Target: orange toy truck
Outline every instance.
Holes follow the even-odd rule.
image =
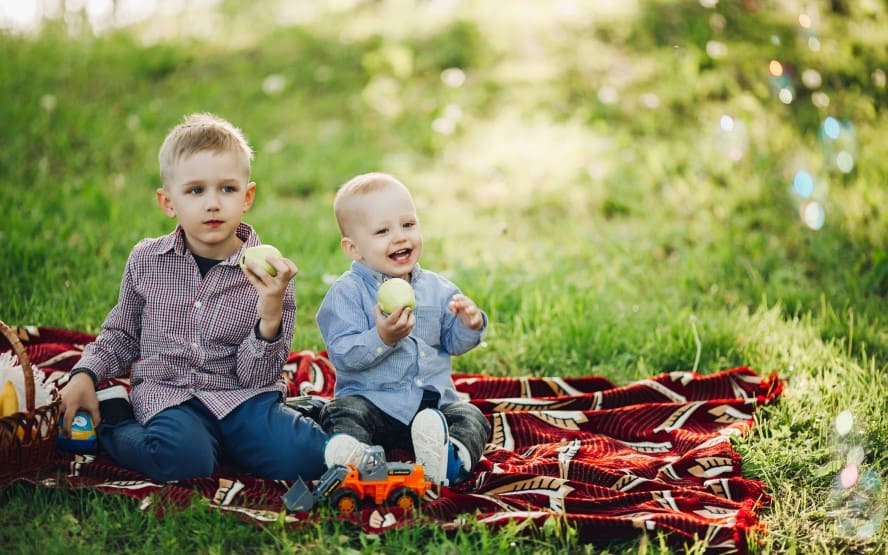
[[[366,449],[358,465],[336,465],[327,470],[317,482],[311,491],[301,479],[296,481],[282,498],[289,511],[309,511],[320,501],[327,500],[341,513],[350,514],[356,512],[363,500],[368,499],[377,505],[386,505],[408,510],[417,508],[423,495],[431,486],[430,482],[426,481],[423,467],[416,464],[386,462],[383,449],[379,446],[372,446]]]

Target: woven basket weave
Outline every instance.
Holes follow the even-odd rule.
[[[0,329],[17,356],[24,375],[26,399],[26,410],[0,418],[0,483],[44,468],[52,462],[55,451],[61,407],[61,399],[57,390],[52,390],[50,403],[35,408],[35,387],[33,370],[28,356],[18,336],[12,328],[0,320]]]

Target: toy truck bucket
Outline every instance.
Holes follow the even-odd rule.
[[[296,481],[282,497],[283,502],[288,510],[293,512],[302,511],[310,511],[315,505],[317,500],[305,483],[300,477]]]

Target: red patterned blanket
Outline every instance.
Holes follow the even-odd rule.
[[[775,374],[765,378],[744,366],[707,375],[685,372],[670,372],[619,387],[600,377],[493,377],[463,374],[454,376],[455,386],[486,414],[494,430],[484,457],[467,482],[429,493],[418,517],[382,507],[366,507],[353,519],[366,531],[376,533],[420,519],[429,519],[446,528],[457,528],[469,517],[494,528],[512,521],[532,521],[541,527],[550,519],[567,521],[585,542],[636,537],[643,533],[666,532],[675,546],[696,539],[706,542],[709,551],[746,552],[747,532],[759,526],[756,511],[769,500],[762,483],[742,477],[740,456],[733,448],[729,437],[744,434],[752,425],[756,408],[777,399],[784,385]],[[137,498],[143,510],[161,511],[189,506],[196,491],[210,506],[255,523],[276,521],[284,508],[281,497],[291,484],[254,478],[231,468],[220,469],[213,477],[168,484],[154,483],[100,455],[75,455],[58,450],[54,466],[38,474],[19,478],[44,487],[90,488]],[[20,328],[20,335],[33,364],[43,370],[50,380],[58,380],[72,369],[92,335],[54,328]],[[335,371],[323,355],[305,351],[291,353],[284,373],[291,395],[332,396]],[[289,512],[284,518],[295,529],[317,515]],[[0,352],[9,348],[4,338],[0,337]]]

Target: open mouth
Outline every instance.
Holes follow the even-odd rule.
[[[412,249],[403,249],[393,253],[389,255],[389,258],[395,262],[402,263],[408,261],[412,252]]]

